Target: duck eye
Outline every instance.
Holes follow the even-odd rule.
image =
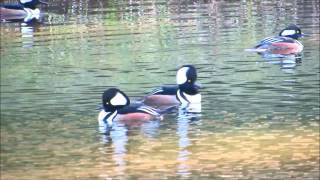
[[[110,103],[108,102],[104,103],[107,105]]]
[[[188,82],[190,83],[191,81],[189,78]]]

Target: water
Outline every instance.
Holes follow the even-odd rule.
[[[206,179],[319,179],[319,173],[319,39],[319,1],[271,1],[263,0],[258,2],[250,1],[75,1],[50,1],[50,6],[41,8],[46,11],[40,23],[1,23],[1,179]],[[109,137],[99,134],[96,108],[100,101],[101,93],[109,87],[118,87],[128,94],[132,100],[138,100],[160,84],[174,84],[176,69],[183,64],[194,64],[198,70],[203,95],[202,112],[198,114],[185,114],[180,109],[165,116],[163,120],[135,124],[129,127],[118,122]],[[256,54],[245,52],[244,49],[253,47],[262,38],[276,34],[291,22],[299,25],[304,33],[312,35],[300,40],[305,47],[301,58],[263,58]]]

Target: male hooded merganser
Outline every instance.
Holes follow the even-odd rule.
[[[40,11],[37,7],[37,5],[41,3],[44,4],[48,4],[45,2],[43,2],[39,0],[19,0],[19,4],[16,4],[0,5],[0,10],[1,20],[15,20],[22,19],[26,22],[27,22],[33,19],[39,19],[40,15]]]
[[[298,40],[298,38],[305,36],[304,35],[301,31],[301,29],[295,25],[289,25],[289,26],[282,30],[279,34],[279,36],[268,37],[259,42],[260,43],[253,48],[255,49],[247,49],[247,51],[250,51],[257,52],[260,54],[270,53],[271,54],[280,54],[284,55],[295,54],[299,53],[303,50],[303,46]]]
[[[200,87],[197,85],[195,83],[197,79],[197,74],[196,69],[194,66],[190,65],[184,65],[178,69],[176,77],[177,85],[178,86],[164,86],[157,89],[156,89],[147,96],[145,97],[143,102],[146,104],[153,106],[162,106],[172,104],[179,104],[179,103],[184,105],[192,103],[201,103],[201,95],[198,91]]]
[[[100,131],[108,132],[112,126],[114,120],[121,121],[137,121],[139,120],[146,121],[154,119],[161,119],[161,112],[154,108],[145,105],[139,104],[130,104],[130,101],[126,94],[116,88],[111,88],[103,92],[102,98],[102,102],[103,108],[100,112],[98,118],[100,129]]]

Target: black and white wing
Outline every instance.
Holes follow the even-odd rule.
[[[166,86],[160,87],[156,89],[155,89],[149,94],[152,95],[176,95],[178,88],[178,86],[176,85],[169,85],[171,86]]]
[[[258,48],[265,45],[269,45],[275,43],[283,42],[290,43],[294,43],[295,41],[294,39],[286,37],[279,36],[275,36],[273,37],[268,37],[260,41],[258,45],[255,46],[255,48]]]
[[[160,114],[157,109],[156,109],[152,107],[143,105],[143,106],[138,107],[137,110],[142,112],[150,114],[156,116],[160,116]]]
[[[125,114],[141,112],[149,114],[156,116],[159,116],[160,115],[157,109],[154,108],[149,106],[143,105],[140,103],[134,103],[127,106],[126,106],[118,110],[118,113],[121,114]]]

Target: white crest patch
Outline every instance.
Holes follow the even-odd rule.
[[[127,100],[125,96],[121,93],[117,92],[117,93],[110,101],[111,105],[115,106],[120,105],[125,105],[127,104]]]
[[[294,30],[284,30],[281,34],[281,36],[293,35],[297,32]]]
[[[25,3],[32,2],[34,0],[20,0],[21,3]]]
[[[187,80],[187,72],[189,69],[189,67],[184,67],[180,69],[179,69],[176,76],[177,84],[184,84]]]

